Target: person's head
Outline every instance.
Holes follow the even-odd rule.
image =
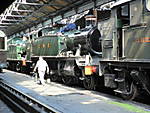
[[[39,60],[43,60],[43,56],[42,58],[40,55]]]

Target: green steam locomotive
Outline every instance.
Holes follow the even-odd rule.
[[[15,37],[11,39],[7,41],[8,48],[7,46],[8,52],[7,59],[8,69],[9,69],[20,72],[26,72],[26,70],[30,70],[31,60],[30,61],[31,50],[30,48],[31,44],[29,40],[30,39],[28,39],[25,37],[21,38],[23,37]]]

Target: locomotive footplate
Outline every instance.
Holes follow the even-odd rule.
[[[106,61],[100,61],[102,72],[104,69],[107,73],[104,72],[104,76],[105,78],[110,78],[112,79],[108,79],[107,82],[108,83],[117,83],[116,91],[115,89],[114,91],[122,94],[123,98],[127,99],[131,99],[135,98],[138,94],[137,92],[143,92],[140,90],[146,91],[149,95],[150,93],[150,87],[149,89],[150,83],[150,77],[149,79],[150,70],[149,72],[150,66],[150,61],[145,61],[147,60],[141,61],[128,61],[130,60],[122,61],[123,60],[117,61],[112,60]],[[112,87],[110,84],[105,84],[105,86]],[[114,76],[113,79],[110,75],[116,75]],[[107,75],[109,75],[110,76],[106,77],[105,77]]]
[[[68,56],[70,57],[58,56],[42,56],[45,60],[58,60],[56,61],[63,60],[74,60],[79,57],[74,57]],[[38,60],[38,59],[40,56],[34,56],[30,58],[33,60]]]
[[[108,66],[117,67],[124,68],[124,67],[128,68],[131,67],[129,68],[140,69],[150,69],[150,60],[139,61],[135,61],[131,60],[133,61],[129,60],[124,61],[120,60],[102,60],[101,59],[100,64],[110,65]]]

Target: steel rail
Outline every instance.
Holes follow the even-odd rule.
[[[9,103],[8,107],[9,105],[12,109],[13,110],[18,113],[62,113],[62,112],[55,109],[42,103],[34,98],[24,93],[13,87],[4,81],[0,79],[0,93],[2,100],[4,100],[8,105]]]

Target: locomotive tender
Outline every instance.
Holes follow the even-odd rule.
[[[150,0],[120,0],[113,5],[111,11],[111,16],[110,20],[114,23],[111,27],[111,29],[103,39],[102,42],[102,47],[103,57],[101,61],[100,59],[100,67],[99,67],[101,70],[100,75],[104,76],[105,87],[113,88],[115,92],[120,93],[124,99],[134,99],[137,95],[143,91],[145,91],[150,95],[150,57],[149,51],[150,43]]]

